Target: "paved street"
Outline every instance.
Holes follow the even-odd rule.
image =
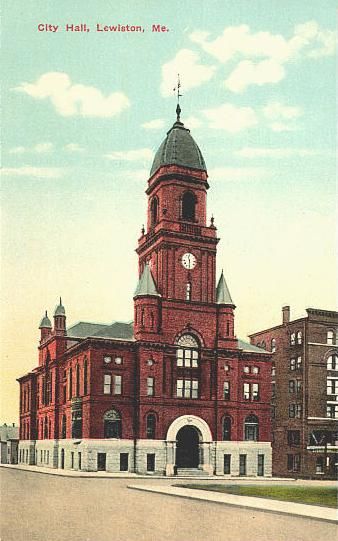
[[[334,524],[294,517],[230,507],[219,504],[193,501],[164,495],[145,493],[128,489],[127,484],[144,484],[145,480],[108,479],[96,478],[91,479],[59,477],[15,470],[0,469],[2,514],[1,541],[107,541],[250,541],[306,541],[334,539],[338,530]],[[172,480],[146,480],[156,485],[172,484]]]

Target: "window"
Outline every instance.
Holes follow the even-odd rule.
[[[317,457],[316,460],[316,474],[323,474],[324,472],[324,457]]]
[[[261,349],[262,347],[262,349],[266,349],[266,345],[265,341],[262,341]]]
[[[128,471],[129,465],[129,454],[127,453],[120,453],[120,471]]]
[[[187,282],[186,287],[186,300],[190,301],[191,299],[191,282]]]
[[[276,350],[276,340],[273,338],[271,341],[271,351],[273,354]]]
[[[257,375],[259,372],[259,367],[255,366],[254,365],[251,369],[252,374],[253,374]]]
[[[116,365],[121,365],[122,363],[122,357],[118,356],[116,357],[115,357],[114,361]]]
[[[300,444],[300,431],[298,430],[288,430],[287,433],[287,441],[289,446],[299,446]]]
[[[66,438],[66,415],[64,415],[62,416],[61,431],[61,438],[64,439]]]
[[[334,379],[327,379],[327,395],[334,395],[338,394],[338,380]]]
[[[302,344],[302,331],[298,331],[296,337],[297,335],[297,344],[300,345]]]
[[[231,421],[230,417],[224,417],[222,425],[222,437],[223,441],[231,441]]]
[[[243,454],[240,454],[239,457],[239,475],[241,476],[245,476],[247,473],[247,455]]]
[[[330,331],[327,331],[327,339],[326,343],[329,345],[334,345],[335,342],[334,337],[334,332],[332,330],[328,330]]]
[[[243,398],[246,400],[256,401],[259,400],[259,384],[255,383],[244,383],[243,386]]]
[[[330,355],[327,360],[327,370],[331,370],[335,371],[338,370],[338,364],[337,359],[338,361],[338,356],[334,354],[335,355]]]
[[[296,380],[296,391],[298,394],[301,393],[302,387],[302,381],[300,380]]]
[[[147,471],[150,472],[154,472],[155,470],[155,454],[151,453],[152,454],[147,454]]]
[[[231,454],[224,454],[224,474],[230,474],[231,472]]]
[[[292,372],[293,371],[296,369],[296,360],[295,358],[291,358],[289,364],[289,368]]]
[[[302,357],[300,356],[298,356],[296,362],[296,369],[299,370],[301,369],[302,365]]]
[[[264,476],[264,454],[258,454],[257,457],[257,475],[260,476]]]
[[[300,454],[288,454],[287,457],[287,467],[288,471],[299,472],[300,470]]]
[[[291,332],[290,341],[290,345],[295,345],[296,341],[296,334],[294,331],[292,334]]]
[[[153,197],[151,201],[150,207],[151,215],[151,225],[152,227],[155,226],[158,221],[158,199],[157,197]]]
[[[69,378],[68,382],[69,388],[69,399],[71,399],[73,394],[72,387],[72,368],[70,368],[68,374]]]
[[[251,415],[246,417],[244,427],[244,437],[245,441],[258,441],[259,431],[259,426],[258,419],[255,415]]]
[[[80,409],[75,409],[77,410],[72,411],[72,438],[81,438],[82,436],[82,409],[80,406]]]
[[[120,375],[114,375],[114,387],[113,394],[117,395],[121,395],[122,393],[122,376]]]
[[[338,418],[338,405],[332,404],[327,404],[327,415],[325,415],[329,418]]]
[[[196,199],[193,193],[188,191],[183,194],[182,201],[182,219],[184,220],[191,221],[195,221],[195,211]]]
[[[111,394],[111,375],[109,374],[105,374],[104,377],[104,386],[103,390],[104,394]]]
[[[302,405],[300,404],[289,404],[288,410],[289,418],[301,418],[302,416]]]
[[[84,395],[87,395],[88,391],[88,368],[87,359],[85,359],[84,362],[83,366],[83,370],[84,374],[83,373],[84,388],[83,393],[84,391]]]
[[[289,380],[289,386],[288,384],[289,392],[290,393],[294,393],[295,391],[295,380]]]
[[[48,421],[47,417],[45,417],[44,424],[44,439],[48,439]]]
[[[80,395],[80,368],[78,364],[76,366],[76,397],[79,397]]]
[[[74,469],[74,452],[71,452],[71,469]]]
[[[78,454],[78,469],[81,470],[82,468],[82,456],[80,451]]]
[[[276,384],[274,381],[272,384],[272,398],[275,398],[276,396]]]
[[[223,396],[224,400],[230,400],[230,382],[228,381],[224,381],[223,392]]]
[[[155,414],[148,414],[146,420],[146,431],[147,439],[155,439],[156,425],[156,419]]]
[[[147,377],[147,396],[154,396],[154,377]]]
[[[198,398],[198,381],[196,380],[180,379],[178,380],[177,381],[177,394],[176,392],[177,397],[182,398]]]
[[[244,373],[249,374],[250,372],[250,367],[248,366],[244,366],[243,371]]]
[[[199,356],[198,349],[198,344],[195,338],[191,335],[185,333],[178,341],[178,345],[181,346],[177,351],[177,367],[190,367],[194,368],[198,367]]]
[[[271,369],[271,375],[273,379],[276,375],[276,367],[273,365]]]
[[[104,438],[120,438],[122,434],[122,421],[120,413],[113,409],[108,411],[104,415]]]

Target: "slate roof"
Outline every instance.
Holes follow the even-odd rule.
[[[240,339],[238,339],[238,347],[244,351],[260,353],[269,353],[268,351],[262,348],[256,346]]]
[[[48,317],[47,312],[46,310],[45,315],[42,319],[39,326],[39,329],[45,328],[49,328],[51,329],[52,327],[50,319]]]
[[[143,272],[139,280],[134,296],[148,295],[159,296],[161,295],[158,292],[151,272],[150,268],[147,263],[144,268]]]
[[[217,285],[216,294],[216,302],[219,304],[231,305],[234,306],[228,287],[226,283],[224,275],[222,269],[222,272],[219,281]]]
[[[80,322],[75,325],[67,329],[67,337],[70,338],[74,337],[75,338],[100,337],[113,338],[129,340],[133,340],[133,326],[132,322],[127,323],[121,322],[115,322],[111,325],[103,324],[98,324],[87,322]]]
[[[185,128],[183,123],[177,120],[172,127],[167,133],[165,140],[163,141],[155,155],[150,174],[151,177],[162,165],[180,165],[195,169],[206,171],[206,165],[200,149],[192,137],[189,129]]]
[[[60,296],[60,301],[58,306],[56,306],[54,314],[54,316],[61,316],[59,315],[65,316],[65,309],[62,303],[61,297]]]

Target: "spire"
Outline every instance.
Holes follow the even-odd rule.
[[[142,275],[140,277],[135,293],[134,297],[139,296],[148,295],[157,296],[161,296],[158,292],[148,264],[146,264],[143,271]]]
[[[54,313],[54,317],[57,316],[65,316],[65,309],[63,305],[62,304],[62,300],[60,296],[60,298],[59,304],[55,309]]]
[[[177,122],[181,122],[180,121],[181,108],[179,103],[179,99],[182,95],[180,92],[181,83],[180,80],[180,76],[178,73],[177,78],[177,84],[175,88],[173,89],[177,94],[177,106],[176,108]]]
[[[216,302],[217,304],[230,305],[234,307],[234,303],[233,302],[227,285],[225,279],[224,274],[222,268],[222,272],[219,281],[217,285],[216,294]]]
[[[50,319],[49,319],[47,314],[47,310],[45,311],[45,315],[42,319],[39,326],[39,329],[43,329],[46,328],[51,329],[52,327]]]

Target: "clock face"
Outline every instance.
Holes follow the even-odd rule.
[[[182,257],[182,263],[183,267],[190,270],[194,268],[196,265],[197,261],[195,256],[191,253],[185,253]]]

